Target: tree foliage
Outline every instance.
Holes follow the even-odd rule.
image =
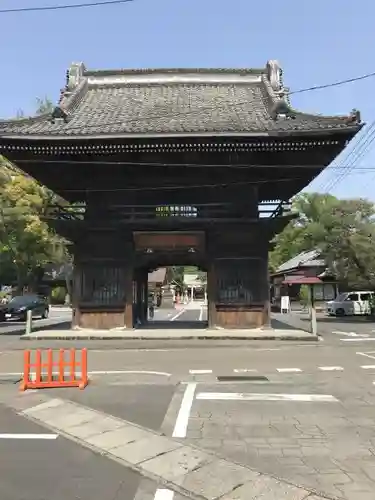
[[[39,115],[45,114],[47,113],[51,113],[55,107],[53,102],[47,97],[43,97],[45,98],[37,98],[37,107],[36,114]]]
[[[3,279],[17,281],[18,287],[35,284],[40,278],[44,271],[44,266],[48,263],[56,263],[64,261],[66,257],[66,249],[65,242],[57,235],[52,230],[43,219],[46,214],[49,204],[53,201],[54,195],[48,190],[29,177],[19,171],[0,156],[0,261]]]
[[[315,193],[305,193],[297,196],[293,201],[293,209],[298,216],[290,222],[283,232],[276,236],[274,240],[275,248],[270,254],[270,266],[273,271],[284,262],[305,250],[319,249],[330,271],[341,281],[349,286],[371,287],[375,288],[375,205],[366,199],[347,199],[341,200],[331,195]]]
[[[20,170],[5,158],[0,156],[0,282],[8,284],[16,281],[19,289],[26,285],[35,285],[40,279],[44,272],[44,265],[52,263],[62,263],[68,258],[66,242],[49,227],[44,218],[50,205],[56,201],[56,195]],[[52,103],[47,99],[38,99],[38,105],[37,114],[45,113],[52,108]]]

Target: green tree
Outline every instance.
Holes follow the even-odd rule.
[[[184,274],[184,266],[170,266],[168,267],[167,268],[167,274],[166,279],[168,283],[176,284],[176,285],[182,289],[183,288]]]
[[[60,262],[66,258],[66,249],[65,242],[51,230],[43,219],[53,195],[45,188],[19,171],[3,158],[0,158],[1,165],[0,192],[0,260],[7,271],[8,277],[15,277],[19,291],[26,285],[35,286],[44,273],[44,266],[48,263]]]
[[[374,204],[366,200],[361,199],[353,200],[340,200],[331,195],[315,193],[304,193],[295,198],[292,205],[297,217],[288,224],[284,231],[275,237],[273,250],[270,254],[270,266],[273,271],[285,261],[306,250],[319,249],[328,266],[337,278],[351,287],[358,286],[375,287],[375,226],[374,222],[375,210]]]
[[[42,98],[38,98],[36,99],[37,103],[36,114],[39,115],[45,114],[47,113],[51,113],[55,107],[54,103],[47,97]]]

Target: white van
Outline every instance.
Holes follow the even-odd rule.
[[[334,316],[366,315],[371,313],[371,300],[374,296],[374,292],[368,291],[357,291],[355,292],[348,292],[340,294],[335,300],[327,302],[327,314]]]

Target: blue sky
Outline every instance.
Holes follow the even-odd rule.
[[[88,68],[95,69],[150,67],[264,67],[268,59],[278,59],[284,71],[284,82],[293,90],[331,82],[357,76],[375,71],[374,49],[375,45],[375,3],[368,0],[316,0],[312,2],[292,0],[269,0],[262,2],[247,0],[136,0],[126,4],[59,11],[1,14],[1,48],[0,117],[13,116],[20,108],[28,114],[33,114],[36,97],[47,96],[54,100],[58,100],[60,88],[64,87],[66,70],[72,61],[83,61]],[[360,110],[364,121],[370,123],[375,119],[374,78],[355,83],[329,89],[298,94],[291,99],[293,106],[305,111],[326,114],[348,114],[353,107]],[[341,197],[368,197],[375,200],[375,149],[370,147],[356,167],[343,181],[338,183],[332,193]],[[75,0],[1,0],[0,9],[75,3]],[[332,168],[323,173],[309,188],[324,190],[343,170]]]

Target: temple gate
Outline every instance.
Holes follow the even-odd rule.
[[[160,266],[177,265],[195,265],[208,272],[208,319],[210,327],[235,328],[253,328],[269,324],[268,252],[271,240],[291,220],[290,199],[316,177],[342,150],[362,126],[358,111],[347,116],[327,117],[299,112],[290,107],[287,90],[283,85],[281,69],[276,61],[270,61],[263,69],[192,69],[89,71],[81,64],[73,64],[67,72],[66,84],[54,113],[32,118],[0,122],[0,153],[69,202],[66,206],[50,206],[49,221],[60,234],[69,239],[74,260],[73,326],[96,329],[129,328],[147,319],[147,272]]]

